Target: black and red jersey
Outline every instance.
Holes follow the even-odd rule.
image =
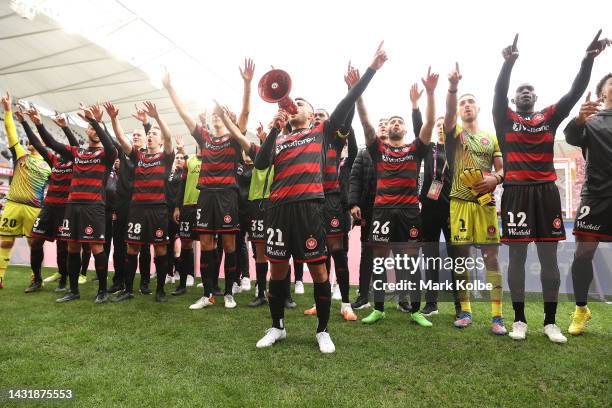
[[[105,204],[105,182],[115,158],[114,155],[108,155],[102,147],[91,147],[85,148],[70,146],[65,147],[71,154],[73,158],[73,170],[68,199],[68,203],[97,204]]]
[[[73,169],[73,162],[65,160],[62,157],[52,153],[49,153],[49,157],[52,163],[51,174],[49,178],[49,182],[46,195],[43,204],[48,205],[64,205],[68,200],[72,177]]]
[[[166,183],[170,173],[174,159],[174,152],[167,154],[163,151],[154,154],[150,154],[145,151],[139,151],[132,149],[129,156],[130,160],[134,163],[134,177],[132,199],[131,205],[141,205],[166,204]]]
[[[554,141],[556,130],[563,118],[556,115],[557,105],[552,105],[540,111],[527,115],[518,113],[507,108],[505,118],[495,121],[498,137],[504,161],[505,185],[522,185],[554,182],[557,178],[554,166]]]
[[[194,131],[193,135],[200,147],[202,160],[200,174],[198,184],[198,189],[214,189],[237,188],[236,179],[236,170],[237,164],[241,157],[241,147],[237,141],[228,134],[221,136],[213,136],[204,128],[199,124]]]
[[[346,139],[344,138],[337,137],[329,143],[326,150],[325,163],[323,171],[323,184],[324,192],[326,195],[340,192],[339,173],[338,171],[340,162],[340,156],[343,148],[346,143]]]
[[[306,129],[300,129],[286,135],[279,135],[276,139],[274,161],[274,176],[269,199],[272,202],[281,203],[309,200],[324,200],[322,169],[323,158],[325,153],[323,148],[328,139],[326,135],[326,121],[317,127]]]
[[[419,202],[418,191],[418,180],[420,163],[430,149],[430,145],[424,145],[418,137],[412,143],[395,146],[382,142],[377,138],[368,148],[376,168],[377,180],[374,208],[403,208],[418,207]]]

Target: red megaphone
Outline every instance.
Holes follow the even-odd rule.
[[[266,102],[275,103],[277,102],[280,108],[286,111],[290,114],[297,114],[297,107],[294,101],[289,96],[292,82],[288,73],[279,69],[273,69],[262,76],[258,85],[258,91],[261,98]]]

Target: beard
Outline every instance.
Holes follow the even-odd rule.
[[[388,134],[389,141],[390,140],[398,141],[403,139],[404,135],[405,134],[401,132],[389,131]]]

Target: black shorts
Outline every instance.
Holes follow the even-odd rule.
[[[341,200],[341,194],[330,194],[325,196],[324,215],[324,220],[327,237],[339,237],[347,233],[350,229],[350,219],[347,219],[347,215],[350,217],[347,211],[344,211]]]
[[[44,205],[34,223],[32,229],[32,237],[42,238],[48,241],[54,241],[56,238],[61,239],[59,235],[62,229],[62,224],[64,219],[65,209],[65,205]]]
[[[67,203],[65,209],[61,231],[55,238],[74,242],[87,243],[105,243],[105,231],[106,227],[105,206],[100,204]]]
[[[409,208],[374,208],[373,212],[369,239],[372,244],[384,244],[410,242],[416,242],[420,241],[421,235],[421,222],[420,211],[418,207],[413,207]]]
[[[256,200],[248,202],[248,238],[251,242],[260,243],[265,243],[265,205],[266,203],[261,200]]]
[[[127,220],[127,225],[125,233],[125,239],[126,243],[135,245],[150,244],[166,244],[168,241],[168,210],[165,204],[158,205],[132,206],[131,205]]]
[[[200,235],[193,230],[194,226],[195,227],[197,207],[196,205],[188,205],[182,207],[180,211],[179,228],[178,236],[182,239],[189,240],[198,240]]]
[[[315,200],[309,200],[282,204],[266,209],[265,215],[266,239],[266,256],[272,262],[279,262],[288,261],[291,256],[296,262],[311,263],[323,261],[327,258],[327,251],[325,237],[325,229],[323,223],[323,203]]]
[[[194,229],[197,233],[202,234],[237,232],[239,231],[238,198],[238,192],[234,189],[228,189],[221,190],[205,190],[200,192],[196,213],[196,223]]]
[[[513,185],[504,187],[501,203],[501,213],[503,234],[501,240],[503,242],[559,241],[565,239],[565,231],[562,217],[561,204],[559,192],[554,182],[542,184],[528,185]]]
[[[583,197],[576,213],[576,217],[573,232],[574,235],[581,236],[591,236],[597,238],[601,241],[607,242],[612,241],[612,197],[593,198]]]

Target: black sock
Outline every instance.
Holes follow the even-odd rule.
[[[212,271],[211,275],[212,288],[219,288],[220,263],[223,256],[223,251],[220,245],[215,251],[215,256],[212,261],[211,265],[211,271]]]
[[[186,251],[181,250],[181,254],[176,263],[176,270],[178,271],[180,279],[179,283],[179,287],[181,288],[185,288],[186,286],[187,272],[185,269],[185,259]]]
[[[338,283],[343,303],[349,303],[349,274],[347,252],[342,250],[331,253],[333,257],[335,267],[337,283]]]
[[[262,263],[256,263],[256,274],[257,284],[258,290],[257,297],[264,297],[265,293],[266,285],[266,281],[268,269],[268,265],[267,261]]]
[[[108,262],[108,259],[104,251],[93,255],[94,259],[96,274],[98,278],[99,291],[106,291],[107,289]]]
[[[421,302],[411,302],[411,313],[415,313],[419,312],[420,308]]]
[[[181,257],[183,258],[183,269],[185,270],[185,274],[188,275],[194,276],[194,252],[192,248],[191,247],[182,251]]]
[[[327,331],[327,326],[329,319],[330,315],[331,301],[331,286],[329,280],[324,281],[326,282],[318,283],[314,282],[314,296],[317,312],[317,317],[318,321],[317,326],[317,333]]]
[[[168,271],[168,259],[166,255],[161,256],[154,256],[154,265],[155,263],[157,277],[156,281],[156,292],[161,293],[159,292],[164,292],[164,287],[166,278]]]
[[[589,288],[593,279],[593,265],[591,257],[583,256],[577,257],[575,256],[572,264],[571,269],[575,300],[577,306],[586,306],[587,304]]]
[[[81,266],[80,273],[81,275],[86,276],[88,268],[92,254],[91,249],[86,250],[88,251],[83,250],[81,257]]]
[[[298,262],[294,262],[293,264],[295,281],[303,281],[304,263]]]
[[[526,323],[527,323],[525,312],[524,310],[525,306],[524,302],[512,302],[512,304],[514,312],[515,317],[514,322],[518,322],[520,321]]]
[[[125,265],[125,288],[126,292],[133,293],[133,286],[138,260],[138,254],[126,254]]]
[[[67,269],[67,260],[68,258],[67,245],[66,241],[56,241],[56,256],[58,267],[58,272],[60,275],[60,284],[66,284],[67,274],[68,274]]]
[[[284,329],[284,312],[286,293],[286,285],[284,280],[270,280],[269,285],[268,300],[272,321],[272,327],[279,329]]]
[[[374,302],[374,308],[379,311],[384,312],[385,308],[384,307],[384,302]]]
[[[212,274],[214,273],[212,269],[216,266],[214,262],[216,258],[216,250],[210,251],[201,251],[200,270],[202,281],[204,287],[203,292],[205,297],[210,297],[212,290]]]
[[[226,252],[224,260],[225,282],[225,295],[232,295],[232,285],[236,282],[237,274],[237,264],[236,266],[237,259],[237,255],[235,251],[230,253]]]
[[[44,254],[43,246],[38,247],[31,247],[31,268],[33,272],[35,281],[38,282],[42,281],[41,270]]]
[[[545,316],[544,321],[544,326],[548,325],[549,324],[555,324],[556,320],[556,316],[557,302],[544,302],[544,312]]]
[[[74,294],[78,294],[79,292],[78,282],[79,274],[81,267],[81,255],[78,251],[74,253],[68,253],[68,273],[69,277],[70,291]]]

